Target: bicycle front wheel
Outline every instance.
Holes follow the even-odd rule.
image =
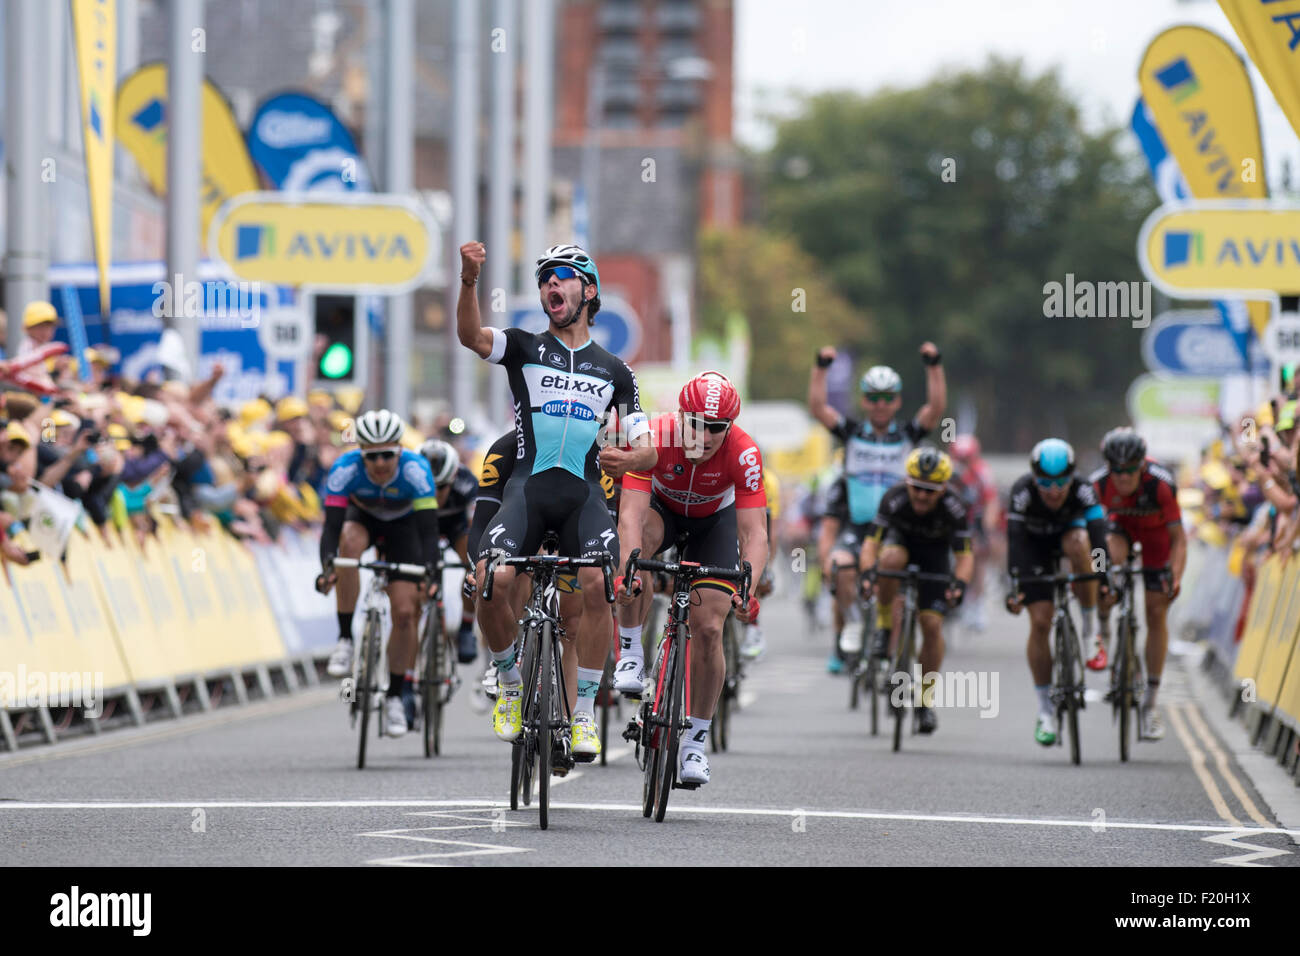
[[[728,615],[725,622],[722,636],[724,653],[725,671],[724,683],[719,700],[717,712],[710,728],[711,748],[714,752],[727,750],[730,717],[738,691],[738,648],[735,631],[736,626],[733,615]]]
[[[894,686],[891,691],[891,705],[894,716],[894,728],[892,748],[894,752],[900,751],[907,705],[914,695],[911,671],[915,624],[915,612],[909,608],[905,613],[903,624],[899,637],[899,647],[892,681]]]
[[[531,805],[533,753],[535,748],[536,695],[538,662],[535,633],[530,629],[525,629],[522,636],[522,654],[520,660],[522,683],[521,722],[522,728],[521,738],[512,744],[511,785],[511,810],[517,810],[520,802],[525,806]]]
[[[436,605],[430,605],[424,636],[424,653],[422,657],[421,696],[424,753],[427,758],[439,753],[439,731],[441,720],[442,662],[444,658],[442,644],[443,638],[440,622],[440,614]]]
[[[1063,694],[1062,706],[1068,723],[1068,733],[1070,740],[1071,762],[1076,765],[1081,764],[1081,746],[1079,734],[1078,711],[1078,699],[1081,683],[1078,673],[1080,663],[1077,654],[1077,637],[1072,625],[1067,620],[1058,625],[1058,653],[1061,675],[1061,687]]]
[[[1127,762],[1129,758],[1131,734],[1131,710],[1133,703],[1131,664],[1132,643],[1130,630],[1126,621],[1121,620],[1118,635],[1118,659],[1116,663],[1117,682],[1113,704],[1118,709],[1119,741],[1120,762]]]
[[[357,769],[364,769],[370,716],[373,706],[373,700],[376,690],[379,649],[381,631],[378,612],[372,608],[368,612],[362,639],[361,663],[355,691],[361,708],[361,714]]]
[[[671,651],[675,641],[667,638],[661,642],[653,674],[654,678],[655,696],[642,704],[644,711],[643,737],[646,751],[643,778],[643,797],[642,808],[644,817],[650,818],[654,811],[659,785],[661,751],[666,747],[666,737],[662,722],[662,706],[667,699],[666,695],[670,689],[671,673],[672,659]],[[663,695],[658,694],[660,689],[658,678],[659,674],[664,674]]]
[[[681,638],[682,624],[678,629],[677,637],[673,640],[670,655],[668,676],[671,680],[665,683],[664,696],[661,701],[662,710],[667,720],[661,731],[661,747],[659,755],[658,787],[659,791],[654,818],[656,822],[663,822],[672,787],[676,778],[678,750],[683,710],[685,654],[686,648]]]
[[[549,824],[549,789],[552,760],[553,698],[554,654],[552,626],[549,621],[542,624],[538,653],[540,664],[540,682],[538,716],[537,757],[539,821],[541,829],[546,830]]]

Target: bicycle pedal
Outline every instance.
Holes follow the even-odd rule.
[[[696,783],[684,783],[675,781],[672,785],[673,789],[691,790],[695,790],[699,788],[700,784]]]
[[[631,691],[621,691],[619,692],[624,699],[629,701],[640,702],[642,698],[642,695],[640,691],[633,692]]]
[[[641,727],[636,721],[631,721],[623,731],[621,736],[625,741],[632,742],[640,741],[641,733]]]
[[[591,763],[595,761],[599,755],[597,754],[581,754],[575,753],[573,756],[573,760],[577,763]]]

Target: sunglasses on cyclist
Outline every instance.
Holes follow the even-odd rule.
[[[1038,477],[1035,480],[1039,487],[1044,489],[1065,487],[1072,481],[1073,475],[1067,475],[1054,478]]]
[[[887,392],[870,392],[864,394],[865,400],[871,403],[890,402],[895,398],[895,393]]]
[[[580,272],[573,267],[565,266],[557,266],[542,270],[538,277],[538,281],[539,287],[547,283],[552,276],[562,280],[583,276]]]
[[[720,421],[710,422],[701,417],[695,416],[686,416],[685,420],[687,425],[696,431],[706,430],[713,434],[722,434],[731,426],[731,421]]]
[[[1134,463],[1134,464],[1123,466],[1111,466],[1110,470],[1112,474],[1117,474],[1122,475],[1133,474],[1141,470],[1142,463]]]
[[[938,494],[942,489],[941,487],[933,486],[912,481],[908,481],[906,485],[913,491],[920,494]]]
[[[388,461],[397,457],[398,452],[391,450],[380,450],[376,451],[367,451],[362,453],[363,459],[368,462],[373,462]]]

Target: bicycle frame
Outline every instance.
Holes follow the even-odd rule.
[[[892,748],[895,753],[901,749],[902,725],[907,703],[911,702],[915,721],[916,687],[912,682],[911,667],[918,654],[915,647],[919,608],[918,604],[919,586],[922,581],[942,582],[950,586],[953,579],[951,574],[939,574],[921,571],[919,565],[909,564],[903,572],[880,568],[876,572],[877,576],[900,580],[904,609],[894,661],[894,671],[890,682],[895,685],[906,684],[902,704],[894,704],[894,692],[890,693],[890,707],[894,711],[895,723]]]

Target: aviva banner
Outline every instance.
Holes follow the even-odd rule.
[[[1252,60],[1260,70],[1295,131],[1300,135],[1300,0],[1219,0],[1220,5],[1228,17]]]
[[[1300,293],[1300,203],[1281,201],[1222,200],[1170,203],[1157,208],[1144,223],[1138,238],[1138,259],[1145,274],[1158,289],[1175,298],[1268,297]]]
[[[1157,127],[1196,199],[1267,198],[1261,140],[1253,93],[1244,63],[1222,38],[1200,27],[1179,26],[1160,33],[1147,48],[1138,73],[1143,97],[1149,107]]]
[[[114,85],[116,77],[116,0],[72,0],[71,9],[79,73],[83,124],[83,139],[95,258],[98,269],[101,311],[106,314],[110,307],[109,267],[111,263],[113,162],[114,156]]]
[[[433,262],[435,226],[430,214],[416,200],[401,196],[376,194],[339,194],[324,196],[262,191],[241,196],[223,206],[211,225],[210,248],[239,278],[324,290],[396,294],[418,287]]]
[[[217,210],[231,197],[259,189],[259,182],[242,135],[228,103],[211,81],[205,79],[202,92],[202,143],[200,201],[200,248],[204,249],[211,222]],[[167,72],[164,64],[153,64],[142,67],[121,83],[117,96],[117,129],[119,138],[136,160],[149,184],[158,195],[165,196],[167,189],[166,163],[167,149]]]

